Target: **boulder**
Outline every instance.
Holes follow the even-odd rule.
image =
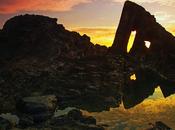
[[[150,123],[150,124],[152,127],[146,130],[173,130],[171,128],[164,123],[160,121],[156,121],[158,122],[155,122],[155,124]]]
[[[8,130],[12,128],[12,125],[8,120],[1,117],[0,118],[0,129],[3,130]]]
[[[16,108],[19,114],[19,115],[23,117],[23,114],[31,116],[33,120],[35,123],[42,122],[48,119],[52,116],[53,116],[54,112],[56,108],[57,103],[57,99],[56,96],[52,95],[47,95],[49,96],[42,96],[30,97],[26,97],[18,100],[16,104]]]
[[[96,125],[96,119],[90,116],[87,116],[83,115],[81,111],[77,109],[74,109],[70,111],[69,110],[68,114],[59,116],[57,117],[52,118],[50,122],[51,127],[57,128],[59,130],[63,129],[68,130],[75,130],[73,129],[80,130],[103,130],[105,129],[101,126]]]
[[[16,126],[19,124],[19,117],[16,115],[14,115],[10,113],[5,113],[7,114],[1,114],[0,117],[8,121],[9,123],[10,121],[11,126],[15,127]]]

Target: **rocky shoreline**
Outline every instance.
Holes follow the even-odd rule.
[[[104,130],[104,128],[103,127],[96,124],[96,119],[90,116],[87,116],[83,115],[81,111],[75,108],[72,108],[68,110],[56,110],[57,98],[53,95],[49,95],[47,96],[43,96],[27,97],[20,100],[16,103],[16,110],[17,111],[12,114],[1,114],[0,117],[0,129],[3,130],[11,130],[9,129],[16,130],[26,129],[29,130],[35,129],[56,130],[85,130]]]
[[[172,64],[166,68],[161,69],[165,62],[159,62],[159,59],[167,55],[160,54],[154,47],[154,54],[151,48],[150,51],[143,54],[137,50],[138,45],[135,46],[137,55],[134,56],[120,51],[125,50],[126,46],[122,48],[116,48],[116,43],[110,48],[91,43],[90,38],[86,35],[81,36],[79,33],[66,30],[63,25],[57,23],[57,19],[44,16],[27,14],[14,17],[8,20],[0,31],[0,113],[12,113],[10,114],[1,114],[0,119],[0,128],[7,130],[16,127],[19,129],[37,129],[47,128],[50,130],[104,130],[103,126],[98,126],[94,117],[87,117],[81,113],[80,109],[98,112],[108,110],[112,107],[119,107],[122,101],[126,109],[130,108],[142,102],[144,99],[153,94],[155,87],[160,85],[165,98],[175,92],[174,85],[174,74],[164,72],[166,69],[171,70],[175,65],[171,62],[175,55],[169,53],[166,62]],[[148,19],[148,23],[151,21],[158,29],[156,30],[164,33],[164,40],[173,41],[174,37],[164,30],[161,26],[157,24],[155,20],[149,20],[152,16],[141,7],[131,2],[127,1],[125,12],[133,12],[126,8],[130,6],[136,10],[141,10],[143,17]],[[64,115],[54,117],[56,109],[62,110],[68,107],[73,107],[77,108]],[[131,80],[129,76],[136,74],[136,80]],[[125,29],[127,33],[133,29]],[[120,29],[124,29],[119,24]],[[122,39],[124,34],[120,34]],[[169,45],[166,49],[171,49]],[[14,119],[14,121],[9,121],[9,119]]]

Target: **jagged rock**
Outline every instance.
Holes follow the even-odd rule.
[[[96,54],[99,55],[103,54],[107,49],[108,48],[102,47],[103,51],[101,54],[97,54],[96,51],[96,46],[95,46],[90,42],[90,38],[89,37],[85,35],[81,36],[78,33],[74,32],[70,32],[63,27],[62,25],[58,24],[57,23],[57,19],[55,18],[50,18],[45,16],[33,15],[27,15],[29,14],[25,15],[17,16],[9,20],[5,23],[1,32],[0,41],[2,41],[0,45],[1,50],[0,57],[1,59],[8,58],[8,59],[21,58],[28,57],[26,58],[32,57],[39,58],[40,61],[43,57],[45,61],[50,59],[49,58],[53,57],[57,57],[61,56],[69,58],[76,58],[84,56]]]
[[[81,36],[78,32],[71,32],[65,29],[62,25],[58,24],[56,19],[44,16],[34,15],[21,15],[10,19],[6,22],[0,34],[0,62],[2,62],[0,72],[0,87],[0,92],[2,93],[2,97],[0,100],[1,111],[5,111],[8,112],[14,110],[15,103],[15,98],[20,97],[31,96],[32,93],[36,93],[38,92],[42,95],[54,94],[62,100],[66,106],[72,102],[76,101],[75,99],[82,99],[81,101],[77,101],[74,105],[79,106],[83,101],[82,95],[88,95],[89,91],[86,91],[88,87],[93,85],[98,88],[104,84],[107,84],[107,80],[101,80],[103,76],[107,72],[101,72],[102,68],[107,68],[111,66],[110,64],[102,65],[107,61],[104,57],[107,51],[107,47],[98,45],[95,45],[90,42],[90,38],[86,35]],[[94,69],[98,73],[93,75],[96,81],[93,81],[92,73],[94,73]],[[95,95],[96,88],[90,91]],[[104,87],[100,87],[102,93],[104,91]],[[113,71],[115,67],[113,64],[111,71]],[[4,98],[6,99],[6,103],[2,103]],[[117,76],[111,76],[111,78],[117,78]],[[108,85],[112,88],[111,84]],[[93,68],[89,66],[95,66]],[[111,96],[110,94],[106,96]],[[7,97],[6,95],[11,95]],[[101,66],[98,65],[101,63]]]
[[[16,108],[20,116],[25,117],[27,115],[32,118],[34,123],[42,122],[47,120],[48,119],[52,116],[53,116],[55,109],[56,109],[57,101],[56,97],[54,95],[51,95],[47,96],[42,96],[32,97],[28,97],[18,100],[16,104]]]
[[[145,68],[140,68],[136,70],[135,69],[136,80],[134,80],[126,79],[125,86],[123,90],[123,102],[124,106],[126,109],[131,108],[138,104],[140,104],[143,100],[147,98],[154,93],[155,87],[158,86],[158,76],[150,70]],[[130,78],[129,75],[128,78]]]
[[[168,55],[164,52],[171,54],[175,48],[175,40],[174,36],[165,30],[161,25],[156,22],[156,20],[153,15],[152,15],[148,12],[142,7],[133,2],[129,1],[126,1],[123,8],[122,14],[119,25],[114,42],[112,46],[111,50],[114,53],[118,51],[125,52],[126,54],[127,50],[127,47],[128,41],[131,31],[136,31],[136,38],[134,42],[134,44],[132,48],[131,53],[139,53],[141,56],[141,53],[146,53],[145,50],[149,52],[162,53],[164,54],[162,55]],[[151,43],[150,49],[146,49],[146,45],[145,47],[144,41],[150,41]]]
[[[80,110],[74,109],[70,111],[67,115],[61,115],[63,116],[53,117],[55,118],[51,119],[50,124],[52,129],[52,125],[53,126],[59,130],[63,129],[68,130],[75,130],[73,129],[80,130],[103,130],[105,129],[101,126],[96,125],[96,120],[92,117],[84,116]]]
[[[12,125],[8,120],[1,117],[0,118],[0,129],[3,130],[8,130],[12,128]]]
[[[22,128],[26,128],[34,125],[35,124],[33,118],[31,116],[25,115],[23,114],[20,118],[19,122],[18,127]]]
[[[148,129],[146,130],[173,130],[171,128],[162,122],[160,121],[158,121],[154,124],[150,123],[150,125],[153,127]]]
[[[160,24],[156,22],[156,20],[153,15],[152,15],[143,8],[135,3],[126,0],[123,10],[119,25],[114,42],[111,48],[111,53],[114,53],[113,54],[118,52],[127,53],[127,47],[128,41],[131,31],[136,31],[136,37],[132,48],[129,54],[132,56],[144,57],[147,61],[148,62],[152,62],[153,67],[156,69],[168,78],[174,81],[175,80],[174,71],[173,71],[175,67],[174,63],[171,61],[174,61],[175,39],[173,35],[165,30]],[[145,47],[145,41],[147,41],[151,42],[151,45],[149,49]]]
[[[169,73],[174,65],[173,61],[174,57],[173,53],[174,49],[173,45],[171,44],[174,38],[161,27],[150,14],[141,7],[134,3],[127,1],[125,4],[117,33],[118,39],[115,39],[113,46],[109,49],[106,47],[92,44],[89,37],[85,35],[82,36],[76,32],[71,32],[65,29],[63,25],[57,24],[56,19],[35,15],[27,15],[17,16],[7,21],[0,33],[0,90],[1,94],[0,103],[1,111],[14,111],[15,98],[31,96],[34,93],[39,93],[42,95],[54,94],[59,99],[58,106],[60,108],[73,107],[85,109],[91,111],[99,111],[108,110],[112,107],[117,107],[121,104],[122,96],[124,95],[125,106],[129,108],[141,102],[145,98],[153,92],[154,88],[153,86],[154,80],[149,79],[148,84],[146,79],[152,76],[153,71],[162,78],[158,79],[156,77],[156,85],[162,84],[165,96],[169,96],[174,89],[166,89],[166,82],[169,77],[174,77],[174,73]],[[17,104],[17,108],[19,116],[29,115],[34,123],[46,120],[52,116],[54,108],[47,105],[43,102],[38,101],[35,96],[34,102],[31,98],[18,100]],[[130,32],[135,29],[137,30],[137,34],[133,49],[129,55],[121,55],[126,52],[127,42]],[[138,45],[138,40],[142,42],[145,40],[151,40],[151,48],[140,52],[143,48],[143,44]],[[135,72],[137,76],[137,81],[130,82],[128,75]],[[84,122],[94,124],[95,122],[91,116],[88,120],[84,118],[80,123]],[[142,71],[136,69],[144,64],[145,68],[149,68],[149,72],[145,74],[146,69]],[[161,43],[166,41],[171,43],[167,48],[164,44],[159,44],[159,39],[161,39]],[[164,59],[164,54],[170,54],[170,57],[162,61],[156,57]],[[144,81],[149,87],[138,88]],[[144,32],[147,32],[142,35],[143,27],[148,27],[147,23],[151,25],[150,28],[146,28]],[[167,71],[159,69],[166,63],[170,63],[165,67]],[[134,58],[135,52],[137,52],[139,58]],[[109,50],[112,55],[106,55]],[[159,52],[157,49],[165,48]],[[134,87],[128,89],[129,85]],[[115,55],[116,51],[120,53]],[[141,35],[145,36],[144,40]],[[153,33],[149,33],[154,29]],[[85,123],[81,127],[86,126]]]
[[[166,82],[165,83],[159,82],[158,81],[158,85],[160,85],[165,97],[166,97],[175,92],[175,88],[171,85],[175,83],[175,65],[174,63],[175,57],[174,58],[175,53],[175,38],[172,34],[168,32],[158,23],[156,21],[155,17],[148,12],[142,7],[133,2],[129,1],[126,1],[124,5],[120,21],[113,44],[109,51],[113,54],[115,55],[118,53],[126,54],[127,55],[134,59],[139,63],[139,62],[145,66],[149,66],[146,68],[148,68],[159,75],[164,78]],[[132,31],[136,31],[136,34],[133,46],[128,54],[127,53],[127,48],[128,42],[131,32]],[[148,48],[146,47],[145,42],[146,41],[150,42],[150,47]],[[128,61],[128,58],[124,59]]]
[[[18,125],[19,123],[19,117],[10,113],[5,113],[7,114],[1,114],[0,117],[10,122],[11,126],[14,127]]]

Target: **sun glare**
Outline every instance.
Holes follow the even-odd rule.
[[[130,35],[130,37],[128,41],[127,50],[128,54],[129,53],[133,45],[135,39],[136,33],[136,31],[132,31]]]
[[[150,48],[151,42],[147,41],[143,41],[145,42],[145,46],[148,48]]]

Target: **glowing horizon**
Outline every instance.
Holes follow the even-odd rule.
[[[22,14],[34,14],[45,15],[51,17],[58,18],[58,23],[65,25],[66,29],[76,31],[80,33],[81,35],[86,34],[91,37],[91,42],[95,44],[105,45],[105,46],[109,47],[112,45],[118,25],[125,0],[63,0],[44,0],[46,1],[38,0],[33,1],[31,0],[1,0],[0,5],[0,28],[2,28],[3,24],[10,18],[17,15]],[[175,16],[173,12],[175,12],[175,4],[174,0],[170,0],[167,2],[163,0],[154,0],[150,1],[146,0],[131,0],[142,6],[148,11],[155,16],[157,20],[161,25],[165,27],[166,30],[175,35]]]

